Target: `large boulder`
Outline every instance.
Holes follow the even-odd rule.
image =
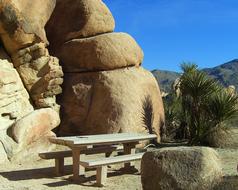
[[[10,54],[17,52],[20,49],[28,46],[36,42],[43,42],[47,43],[44,27],[50,16],[55,6],[55,0],[20,0],[22,1],[16,0],[2,0],[0,6],[0,35],[5,47]]]
[[[56,7],[49,21],[46,26],[46,30],[48,38],[50,42],[50,50],[55,56],[55,52],[63,43],[72,39],[93,36],[104,33],[111,32],[114,30],[115,24],[113,17],[110,11],[104,3],[100,0],[57,0]]]
[[[211,148],[203,147],[175,147],[171,148],[164,148],[151,152],[145,153],[142,159],[141,166],[141,175],[142,185],[144,190],[198,190],[211,190],[217,184],[222,180],[222,170],[218,156],[217,152]]]
[[[13,124],[11,128],[8,129],[8,132],[11,137],[19,144],[26,146],[31,144],[39,139],[43,136],[44,136],[60,124],[60,121],[59,114],[52,109],[50,108],[45,108],[37,110],[27,115]]]
[[[93,71],[110,70],[131,66],[140,66],[143,60],[143,52],[139,46],[133,38],[129,35],[125,33],[108,33],[93,37],[81,39],[75,39],[70,41],[66,43],[62,46],[59,54],[57,54],[62,63],[63,69],[66,72]]]
[[[144,133],[153,132],[158,135],[158,141],[160,141],[160,128],[164,122],[164,113],[163,104],[158,85],[152,74],[142,68],[132,67],[118,70],[86,73],[66,73],[65,76],[63,88],[63,94],[61,95],[60,102],[62,106],[62,115],[61,134],[94,134],[107,133],[130,132],[139,132]]]

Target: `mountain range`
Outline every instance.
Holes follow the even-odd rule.
[[[226,87],[230,85],[234,85],[236,88],[237,91],[238,89],[238,59],[235,59],[233,60],[218,66],[211,68],[209,68],[201,69],[212,77],[219,81],[222,85]],[[153,70],[152,73],[158,82],[160,86],[161,91],[165,92],[169,92],[171,91],[171,87],[173,83],[176,79],[180,77],[181,73],[177,72],[160,70]]]

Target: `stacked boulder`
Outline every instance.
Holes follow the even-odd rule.
[[[58,59],[50,56],[46,48],[48,42],[46,38],[44,27],[52,12],[55,6],[55,0],[2,0],[0,3],[0,37],[4,47],[10,57],[7,56],[3,49],[1,49],[0,60],[0,122],[1,126],[0,131],[0,152],[6,152],[6,157],[11,158],[18,155],[22,155],[27,156],[31,154],[30,149],[37,153],[35,145],[40,141],[42,147],[47,148],[49,144],[45,139],[55,134],[50,131],[59,125],[60,121],[58,112],[60,107],[56,104],[55,95],[61,93],[61,89],[59,85],[63,82],[62,78],[63,74],[62,70],[58,63]]]
[[[141,49],[134,39],[129,35],[125,33],[114,33],[115,22],[111,13],[104,3],[100,0],[57,0],[55,9],[46,27],[47,36],[50,42],[49,50],[51,54],[59,58],[64,72],[64,76],[63,93],[59,101],[62,107],[62,122],[60,130],[61,134],[93,134],[108,133],[129,132],[154,133],[158,135],[158,142],[160,139],[160,128],[164,122],[164,113],[162,100],[157,82],[151,73],[140,67],[143,60],[143,53]]]

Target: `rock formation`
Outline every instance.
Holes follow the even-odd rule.
[[[56,7],[46,27],[46,30],[50,45],[49,49],[51,54],[58,57],[63,68],[64,76],[63,93],[60,98],[60,103],[62,106],[62,122],[60,130],[61,134],[90,134],[109,133],[128,132],[157,133],[159,142],[160,138],[160,128],[164,122],[164,110],[159,88],[156,81],[150,72],[146,71],[140,66],[143,60],[143,53],[141,49],[134,39],[129,35],[125,33],[113,33],[115,25],[114,18],[104,3],[100,0],[57,0]]]
[[[159,150],[145,153],[142,159],[141,166],[141,178],[142,182],[143,190],[184,190],[213,190],[215,185],[219,184],[222,179],[222,171],[221,164],[216,151],[210,148],[206,147],[172,147],[170,148],[163,148]]]
[[[20,152],[25,151],[24,155],[30,154],[27,150],[42,139],[46,139],[50,135],[54,135],[51,130],[59,125],[60,121],[58,112],[60,107],[56,104],[56,99],[55,95],[61,93],[61,87],[59,86],[63,81],[62,77],[63,73],[61,68],[58,63],[58,59],[50,56],[46,47],[48,43],[45,33],[44,27],[52,12],[55,6],[55,0],[23,0],[20,2],[17,0],[2,0],[0,3],[0,37],[4,47],[10,57],[7,56],[3,49],[1,49],[0,60],[0,122],[1,126],[0,133],[0,144],[1,152],[5,152],[7,157],[10,158],[19,155]],[[43,146],[48,143],[42,143]]]
[[[164,123],[164,110],[159,88],[152,74],[141,67],[143,59],[143,51],[132,37],[125,33],[114,33],[115,21],[110,11],[101,0],[0,0],[0,37],[1,41],[0,60],[0,162],[10,159],[21,159],[33,153],[37,153],[41,148],[46,149],[51,148],[47,138],[55,135],[51,130],[60,124],[59,110],[62,105],[60,133],[73,135],[128,132],[154,133],[158,135],[158,141],[160,141],[160,128]],[[61,85],[65,74],[63,93],[59,98],[59,105],[56,101],[56,95],[62,93]],[[47,29],[47,36],[45,30],[45,26],[48,20]],[[59,59],[62,66],[59,65]],[[50,41],[49,52],[48,47]]]

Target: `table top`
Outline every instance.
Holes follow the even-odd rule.
[[[145,140],[149,140],[157,138],[158,137],[154,134],[149,134],[129,133],[118,133],[117,134],[113,134],[93,135],[78,136],[62,137],[58,137],[50,138],[50,141],[53,143],[68,146],[70,147],[75,146],[79,146],[98,145],[107,145],[112,144],[127,143],[141,141]]]

